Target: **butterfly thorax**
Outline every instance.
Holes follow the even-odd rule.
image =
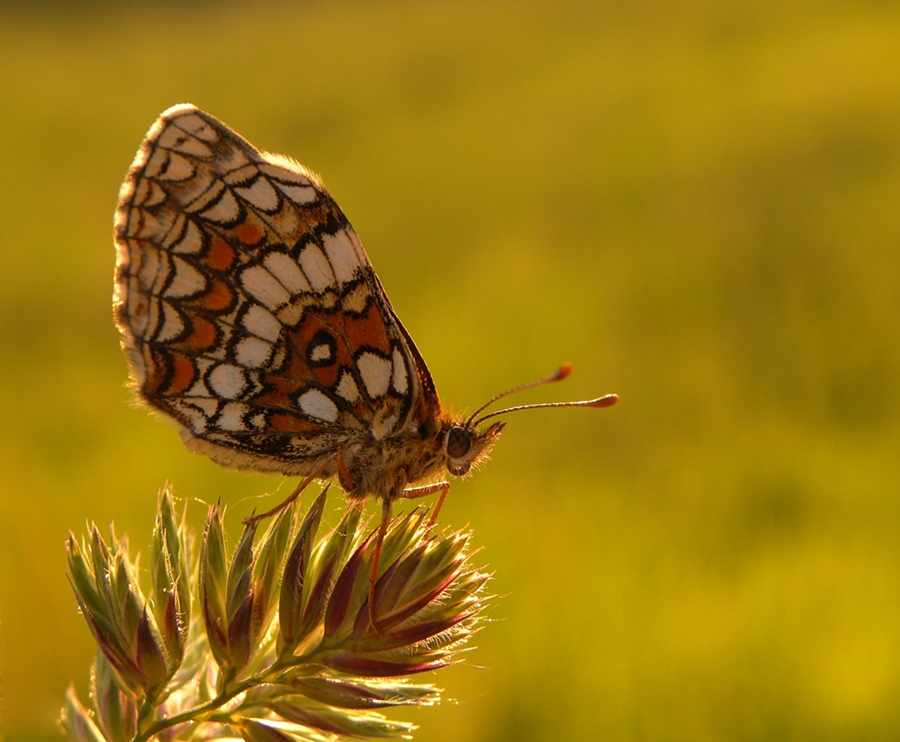
[[[468,473],[474,464],[485,456],[502,428],[502,424],[496,424],[481,432],[457,420],[447,419],[442,421],[432,421],[381,440],[374,439],[349,445],[340,454],[337,470],[339,482],[350,499],[360,500],[372,497],[382,500],[393,500],[401,497],[408,486],[429,478],[443,475],[448,472],[455,476],[462,476]]]

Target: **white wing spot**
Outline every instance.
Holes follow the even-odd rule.
[[[236,187],[235,190],[241,197],[255,207],[263,211],[268,212],[274,211],[278,206],[279,201],[278,194],[269,182],[263,178],[259,178],[248,187]]]
[[[298,186],[275,182],[278,187],[294,204],[304,205],[316,201],[318,194],[314,187],[310,186]]]
[[[249,412],[250,408],[245,404],[237,402],[229,402],[223,406],[221,413],[216,421],[217,427],[224,431],[239,432],[245,431],[247,427],[243,417]]]
[[[219,364],[210,371],[207,378],[207,382],[212,392],[223,399],[237,399],[245,389],[247,384],[245,373],[240,367],[230,364]]]
[[[195,357],[194,363],[197,374],[193,384],[184,392],[184,397],[190,397],[192,402],[198,402],[201,400],[207,400],[212,403],[213,413],[217,408],[218,400],[212,395],[205,381],[206,372],[217,363],[209,358],[199,357]]]
[[[294,295],[311,291],[310,285],[304,276],[296,262],[292,257],[282,252],[271,252],[264,259],[265,266],[278,281]]]
[[[360,283],[347,294],[342,297],[341,306],[344,311],[359,314],[364,311],[371,296],[370,288],[364,283]]]
[[[157,342],[171,342],[184,332],[185,327],[184,323],[179,314],[172,306],[164,302],[159,302],[162,309],[162,321],[159,330],[153,339]]]
[[[217,201],[212,205],[200,213],[201,217],[207,220],[218,223],[228,223],[233,222],[240,217],[240,208],[238,203],[233,194],[230,190],[225,190]]]
[[[196,294],[206,289],[207,285],[206,279],[200,271],[183,259],[177,256],[172,256],[172,264],[174,271],[174,277],[165,291],[165,297],[184,297]]]
[[[280,346],[273,346],[275,351],[269,365],[270,368],[279,368],[285,361],[287,354],[287,349],[282,345]]]
[[[335,279],[328,261],[320,248],[314,244],[308,244],[302,250],[299,261],[302,268],[312,287],[317,293],[322,293],[326,288],[335,288]]]
[[[328,422],[332,422],[336,421],[338,415],[338,411],[337,407],[332,400],[319,390],[312,389],[305,392],[298,398],[298,402],[301,409],[307,416],[319,419]]]
[[[388,389],[392,374],[392,362],[371,352],[366,351],[361,354],[357,361],[357,366],[369,397],[374,399],[384,396]]]
[[[392,354],[393,362],[393,374],[392,381],[393,389],[398,393],[402,395],[406,393],[408,389],[408,374],[405,360],[399,348],[395,347]]]
[[[303,302],[298,299],[292,302],[278,311],[277,319],[282,324],[288,327],[294,327],[299,323],[303,316],[306,306]]]
[[[314,346],[309,353],[309,360],[312,362],[320,362],[329,361],[333,358],[332,347],[328,344],[325,343]]]
[[[235,349],[235,359],[240,365],[251,368],[260,368],[266,365],[270,359],[273,347],[269,342],[255,336],[248,336],[240,340]]]
[[[360,396],[358,387],[351,374],[343,371],[336,389],[336,393],[345,400],[350,403],[355,403],[360,400]]]
[[[342,230],[335,235],[323,234],[323,246],[335,275],[339,283],[343,284],[352,280],[357,276],[360,265],[360,260],[351,236],[347,230]]]
[[[281,325],[275,317],[270,312],[260,305],[254,304],[248,310],[242,321],[245,329],[252,334],[274,343],[280,335]]]
[[[165,163],[165,170],[156,176],[160,181],[166,181],[179,182],[193,177],[196,171],[193,163],[185,157],[175,152],[168,152],[168,157]]]
[[[187,220],[183,233],[179,235],[175,230],[173,224],[173,234],[177,237],[177,241],[171,244],[171,249],[173,253],[195,254],[199,252],[203,245],[203,239],[199,228],[193,220]],[[163,244],[164,249],[169,247],[168,239]],[[184,215],[179,215],[178,220],[185,220]]]
[[[190,400],[190,405],[202,411],[207,418],[211,418],[218,411],[219,405],[219,401],[209,397],[198,397],[198,398]]]
[[[283,285],[265,268],[259,264],[246,268],[241,274],[241,282],[246,292],[258,301],[270,309],[274,310],[288,303],[290,295]]]

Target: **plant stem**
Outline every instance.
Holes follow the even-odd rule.
[[[159,721],[135,735],[131,742],[146,742],[152,737],[167,729],[182,723],[194,721],[206,721],[223,705],[238,695],[260,685],[273,683],[284,670],[304,664],[312,664],[316,655],[321,653],[321,646],[309,653],[299,657],[295,657],[290,661],[279,659],[275,660],[271,665],[261,672],[248,678],[229,689],[227,684],[216,697],[204,703],[183,712]],[[145,715],[142,707],[141,716]],[[149,702],[146,698],[144,706]]]
[[[183,712],[159,721],[134,737],[132,742],[145,742],[162,731],[178,724],[193,721],[202,721],[230,700],[259,682],[259,678],[250,678],[230,690],[224,690],[213,699]]]

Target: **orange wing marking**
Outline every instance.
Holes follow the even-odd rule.
[[[204,261],[206,265],[215,270],[224,272],[231,268],[236,258],[236,254],[233,248],[226,242],[217,236],[213,240]]]

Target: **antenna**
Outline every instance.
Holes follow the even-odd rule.
[[[466,422],[466,427],[472,426],[476,427],[486,420],[507,413],[520,410],[559,407],[588,407],[599,408],[613,406],[619,399],[616,394],[610,394],[591,400],[529,404],[510,407],[484,415],[476,420],[477,416],[493,403],[505,397],[515,393],[565,379],[571,372],[571,363],[566,362],[556,372],[545,378],[515,387],[493,397],[474,412]]]

